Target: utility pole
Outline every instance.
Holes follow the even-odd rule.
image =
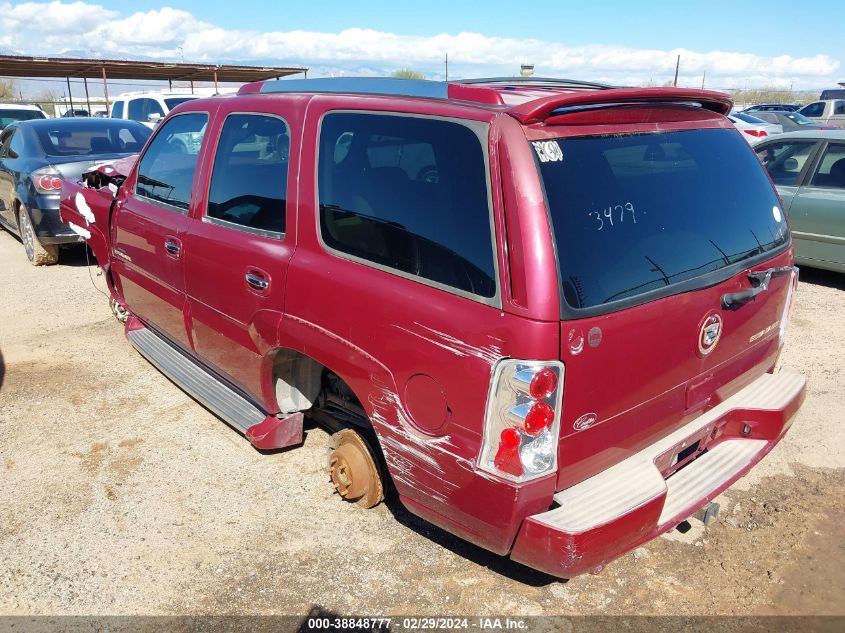
[[[680,59],[680,55],[678,55],[677,58],[675,72],[673,84],[674,87],[677,87],[679,69]]]
[[[448,51],[445,55],[445,79],[447,83],[448,81]]]
[[[701,89],[704,89],[706,76],[706,69],[703,73],[701,87]]]

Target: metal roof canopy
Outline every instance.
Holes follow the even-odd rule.
[[[85,59],[76,58],[13,56],[0,55],[0,76],[27,77],[46,77],[103,78],[104,75],[111,79],[241,82],[247,82],[286,76],[299,73],[307,74],[307,68],[293,67],[250,66],[160,62],[133,60]]]
[[[0,55],[0,76],[17,77],[59,77],[67,79],[70,94],[69,77],[85,79],[86,99],[88,94],[87,78],[102,79],[107,112],[109,101],[107,79],[187,81],[213,81],[216,89],[218,82],[252,82],[302,73],[307,77],[307,68],[295,67],[253,66],[160,62],[151,61],[95,59]]]

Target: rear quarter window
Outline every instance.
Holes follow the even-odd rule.
[[[467,125],[449,120],[409,116],[354,113],[329,113],[323,119],[320,136],[318,175],[321,237],[326,246],[339,252],[401,274],[488,299],[495,298],[497,290],[485,148],[479,133]]]

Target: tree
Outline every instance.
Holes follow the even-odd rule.
[[[47,89],[36,97],[35,102],[38,105],[50,116],[56,116],[56,103],[58,99],[56,94],[51,90]]]
[[[0,82],[0,99],[5,100],[17,100],[19,97],[18,89],[16,83],[12,80],[1,79]]]
[[[391,77],[399,79],[404,79],[421,80],[425,79],[425,75],[423,73],[413,70],[405,68],[394,71],[391,75]]]

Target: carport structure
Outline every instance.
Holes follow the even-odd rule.
[[[292,67],[230,65],[161,62],[134,60],[122,60],[0,55],[0,76],[28,78],[65,78],[68,83],[68,90],[70,98],[70,78],[84,78],[86,100],[88,96],[87,79],[102,79],[107,112],[109,108],[108,79],[151,80],[167,81],[172,85],[172,81],[213,81],[217,91],[218,82],[246,82],[277,78],[300,73],[307,77],[308,68]]]

